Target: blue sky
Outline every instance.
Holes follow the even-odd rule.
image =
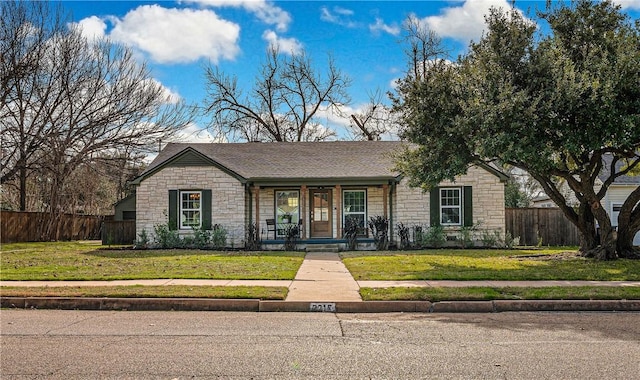
[[[478,40],[484,28],[483,16],[491,6],[509,7],[509,0],[410,1],[298,1],[230,0],[132,1],[77,1],[62,1],[65,10],[71,13],[73,20],[81,25],[87,35],[105,37],[132,47],[140,59],[147,62],[154,77],[174,95],[191,103],[203,103],[206,97],[204,67],[209,64],[216,65],[228,75],[237,75],[240,85],[249,90],[267,49],[273,43],[285,54],[296,54],[303,48],[318,70],[322,72],[330,54],[337,66],[352,79],[350,111],[356,111],[366,105],[368,94],[378,89],[385,92],[392,89],[393,81],[402,76],[407,64],[403,51],[401,25],[412,14],[443,38],[450,50],[453,59],[463,53],[471,40]],[[535,19],[535,10],[544,8],[545,0],[535,1],[516,1],[516,7],[530,17]],[[206,120],[200,120],[184,137],[189,140],[211,141],[208,133],[196,133],[206,126]],[[633,19],[640,19],[640,0],[616,0]],[[326,114],[326,121],[343,136],[342,126],[348,124],[348,120],[337,120],[335,115]]]

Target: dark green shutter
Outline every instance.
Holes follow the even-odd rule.
[[[202,229],[207,230],[212,230],[212,192],[209,188],[208,190],[202,190]]]
[[[463,210],[464,222],[464,226],[470,227],[473,226],[473,211],[472,190],[472,186],[464,186],[464,191],[463,189],[464,195]]]
[[[178,230],[178,190],[169,190],[169,195],[168,226],[170,230]]]
[[[440,216],[440,201],[439,203],[440,195],[440,187],[433,187],[430,192],[430,226],[436,226],[441,224],[440,221],[441,217]]]

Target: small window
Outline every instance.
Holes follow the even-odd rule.
[[[122,219],[125,220],[136,220],[136,211],[123,211],[122,214]]]
[[[343,226],[346,226],[350,223],[356,223],[358,226],[358,235],[366,235],[366,190],[345,190],[343,193]]]
[[[461,216],[462,212],[461,201],[461,188],[440,188],[440,223],[445,226],[450,226],[461,225]]]
[[[199,191],[180,191],[180,229],[184,229],[199,228],[202,224],[202,204],[201,199],[202,193]]]

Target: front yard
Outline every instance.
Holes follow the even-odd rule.
[[[304,252],[255,252],[233,251],[228,252],[187,250],[144,250],[116,249],[80,242],[58,242],[56,243],[28,243],[4,244],[0,252],[1,258],[1,280],[112,280],[139,279],[235,279],[258,280],[286,280],[293,279],[304,258]]]
[[[621,259],[612,261],[596,261],[578,256],[576,249],[559,247],[543,249],[488,250],[480,249],[447,249],[412,251],[378,252],[346,252],[342,254],[343,262],[356,280],[530,280],[578,280],[601,281],[640,281],[640,260]]]
[[[92,242],[59,242],[6,244],[0,249],[0,280],[91,280],[164,279],[293,280],[304,258],[304,252],[267,252],[176,250],[136,250],[104,247]],[[579,280],[604,281],[640,281],[640,260],[621,260],[601,262],[579,257],[574,248],[549,248],[545,249],[479,250],[446,249],[418,251],[346,252],[341,253],[343,261],[356,280]],[[360,288],[363,300],[430,300],[551,299],[640,299],[640,287],[611,287],[590,286],[584,287],[508,288],[473,287],[455,288],[394,288],[382,289]],[[2,286],[2,296],[123,297],[172,297],[285,299],[288,291],[287,287],[229,286],[192,286],[173,285],[169,286],[38,287],[34,288]]]

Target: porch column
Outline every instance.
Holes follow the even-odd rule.
[[[299,216],[302,222],[302,227],[303,232],[301,236],[302,239],[306,239],[308,235],[307,220],[308,220],[306,195],[307,195],[307,185],[301,185],[300,190],[300,205],[299,203],[300,210],[300,214]]]
[[[337,236],[335,237],[339,239],[342,238],[342,222],[341,211],[342,209],[341,204],[342,196],[341,189],[341,185],[337,184],[335,187],[336,191],[336,197],[334,204],[335,204],[336,214]]]
[[[383,186],[382,184],[383,194],[383,215],[385,219],[388,218],[388,184],[384,184]]]
[[[259,197],[260,193],[260,186],[254,186],[253,190],[255,195],[255,217],[258,236],[261,238],[261,232],[260,211]]]

